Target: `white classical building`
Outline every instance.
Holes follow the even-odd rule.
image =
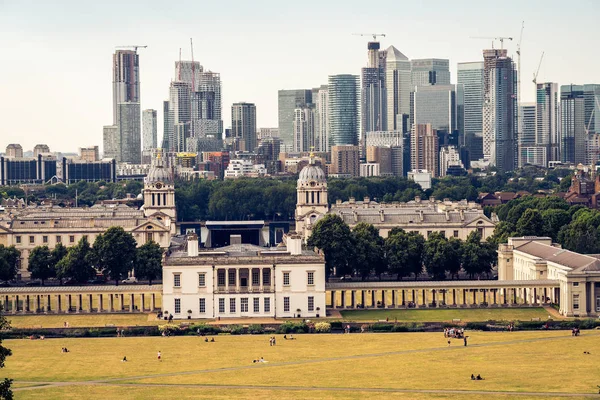
[[[267,248],[241,243],[241,236],[232,235],[230,246],[198,251],[198,238],[194,234],[187,236],[187,249],[175,250],[167,256],[163,265],[163,310],[173,315],[175,319],[196,318],[226,318],[273,317],[277,318],[296,317],[314,317],[325,316],[325,270],[324,257],[320,254],[302,248],[302,238],[298,235],[286,236],[287,247]]]
[[[500,245],[498,251],[498,280],[503,281],[531,281],[548,280],[557,282],[555,290],[551,295],[555,303],[559,303],[559,312],[563,315],[571,317],[596,317],[600,315],[600,255],[586,255],[563,249],[547,237],[514,237],[508,239],[508,243]],[[531,294],[539,299],[539,294]]]

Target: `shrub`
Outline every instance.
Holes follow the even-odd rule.
[[[264,329],[264,333],[276,333],[277,331],[277,329],[272,327],[265,327]]]
[[[240,335],[244,333],[244,328],[240,325],[230,325],[229,327],[231,335]]]
[[[265,331],[262,326],[263,325],[257,324],[253,324],[248,327],[248,332],[251,334],[261,334],[265,332]]]
[[[339,330],[343,329],[341,321],[334,321],[330,323],[331,327],[331,329],[338,330]]]
[[[327,322],[317,322],[314,326],[315,331],[318,333],[327,333],[331,332],[331,324]]]
[[[302,322],[300,322],[296,323],[291,321],[288,321],[282,324],[281,324],[277,330],[277,333],[283,334],[294,333],[307,333],[308,331],[308,327],[306,323]]]
[[[158,328],[159,332],[164,333],[162,332],[174,335],[182,333],[181,332],[180,328],[178,325],[174,324],[165,324],[163,325],[159,325]]]
[[[208,325],[204,323],[199,323],[201,324],[195,324],[189,327],[190,330],[199,334],[208,335],[215,335],[221,332],[221,328],[217,327],[219,326]]]
[[[393,324],[383,323],[373,323],[375,324],[371,325],[371,330],[374,332],[391,332],[394,326]]]

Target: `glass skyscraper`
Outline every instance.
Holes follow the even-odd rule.
[[[278,90],[278,119],[279,137],[285,145],[291,149],[294,138],[294,127],[293,127],[295,111],[296,108],[303,107],[312,102],[312,91],[309,89],[295,89],[291,90]]]
[[[484,62],[466,62],[464,63],[458,63],[457,74],[457,80],[458,86],[462,88],[464,95],[464,131],[463,142],[469,151],[471,161],[483,158],[482,123],[483,114],[482,113],[484,101]]]
[[[328,77],[329,131],[329,142],[330,146],[345,145],[357,145],[359,133],[359,105],[358,101],[359,87],[359,77],[356,75],[345,74],[341,75],[333,75]]]

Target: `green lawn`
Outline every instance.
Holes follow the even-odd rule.
[[[546,320],[549,316],[548,312],[542,308],[513,308],[501,309],[503,308],[489,309],[409,309],[408,310],[396,309],[358,310],[342,310],[341,314],[344,320],[353,321],[375,321],[388,319],[389,321],[393,321],[422,322],[450,322],[454,319],[459,319],[463,322],[476,321],[501,320],[512,321],[516,320],[529,321],[533,318],[540,318],[540,320]]]
[[[36,315],[17,315],[13,316],[9,314],[5,316],[10,322],[12,327],[19,328],[30,328],[34,327],[53,328],[59,328],[64,327],[64,323],[68,322],[70,327],[103,327],[107,325],[113,325],[118,327],[125,326],[145,326],[163,324],[167,321],[157,319],[155,314],[100,314]],[[175,323],[190,322],[206,322],[206,320],[176,320]]]
[[[600,383],[600,331],[584,331],[580,337],[571,337],[570,331],[490,332],[469,332],[469,346],[464,348],[462,340],[452,340],[450,347],[441,333],[427,333],[298,335],[296,340],[290,341],[277,334],[277,346],[269,346],[267,335],[218,336],[215,343],[206,343],[198,337],[170,337],[22,340],[8,340],[3,343],[14,351],[2,372],[22,388],[15,390],[16,399],[72,399],[79,398],[98,399],[115,398],[124,399],[167,398],[210,398],[298,399],[305,398],[379,398],[420,399],[436,398],[459,399],[488,399],[531,398],[518,392],[542,393],[537,398],[551,399],[556,392],[597,394],[596,385]],[[23,387],[33,382],[68,382],[57,386]],[[473,382],[469,378],[472,373],[482,375],[486,380]],[[427,391],[449,391],[464,390],[468,393],[431,393]],[[261,356],[269,363],[251,363]],[[156,353],[160,350],[164,360],[157,362]],[[69,347],[70,353],[61,353],[60,348]],[[120,361],[125,354],[129,360],[126,364]]]

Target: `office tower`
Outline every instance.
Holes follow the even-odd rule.
[[[60,161],[62,174],[61,175],[62,181],[66,184],[70,184],[82,181],[91,182],[105,181],[108,182],[116,182],[117,172],[117,165],[116,159],[92,161],[70,158],[64,158]],[[54,163],[56,166],[56,161]]]
[[[333,145],[331,148],[331,174],[338,177],[356,177],[360,175],[359,147],[355,145]]]
[[[365,142],[365,145],[367,149],[367,159],[368,157],[368,149],[371,147],[385,147],[390,149],[391,153],[391,173],[395,176],[402,176],[405,169],[403,165],[404,155],[404,134],[400,131],[378,131],[374,132],[368,132]],[[382,169],[382,174],[384,173],[385,169]]]
[[[387,127],[387,115],[386,108],[387,98],[385,88],[385,64],[380,65],[380,42],[368,42],[368,63],[367,67],[361,69],[361,136],[363,140],[367,132],[385,130]]]
[[[184,82],[178,82],[174,81],[170,83],[169,96],[169,110],[168,115],[169,125],[168,130],[169,144],[168,149],[171,151],[176,151],[177,141],[181,146],[181,136],[178,141],[176,138],[177,133],[182,133],[181,125],[178,132],[177,132],[175,127],[179,124],[183,124],[189,123],[191,119],[190,97],[191,93],[189,85]],[[189,128],[187,132],[189,135]]]
[[[462,88],[464,96],[464,134],[462,144],[468,149],[471,160],[478,160],[483,158],[483,152],[482,121],[483,117],[482,113],[484,102],[484,62],[466,62],[464,63],[458,63],[457,74],[457,86]]]
[[[413,89],[411,78],[411,63],[408,58],[393,46],[390,46],[386,51],[385,82],[387,101],[386,107],[387,109],[387,130],[398,130],[403,132],[409,128],[403,125],[403,121],[406,120],[410,113],[410,93]]]
[[[359,92],[358,85],[358,76],[345,74],[346,75],[333,75],[328,77],[328,95],[329,131],[329,147],[348,144],[351,145],[358,145],[359,128],[358,117],[359,108],[358,97]]]
[[[192,92],[192,97],[191,101],[192,109],[192,130],[194,135],[200,137],[212,136],[222,138],[223,130],[221,92],[221,82],[219,73],[208,71],[203,71],[198,74],[198,84],[195,88],[195,92]]]
[[[413,170],[428,170],[434,177],[438,175],[439,142],[438,141],[437,132],[432,128],[431,124],[413,124],[411,135],[411,144],[410,148],[411,168]]]
[[[38,157],[6,156],[0,156],[0,186],[24,184],[43,184],[48,182],[56,175],[57,167],[57,160],[53,155],[47,154],[38,154]]]
[[[460,158],[460,154],[455,146],[445,146],[441,148],[439,156],[439,176],[442,177],[446,176],[448,171],[449,167],[455,167],[464,168]]]
[[[254,151],[257,145],[256,130],[256,104],[241,102],[232,104],[232,137],[236,138],[240,138],[240,150],[250,152]]]
[[[442,85],[449,85],[450,81],[449,60],[445,59],[413,59],[411,62],[411,77],[412,87],[419,86]]]
[[[182,61],[175,61],[175,70],[174,81],[181,82],[185,82],[189,86],[191,91],[196,91],[200,84],[200,75],[203,71],[202,65],[197,61],[188,61],[184,60]]]
[[[315,151],[329,152],[329,112],[328,108],[329,92],[327,85],[323,85],[318,88],[313,89],[313,93],[312,95],[315,106]]]
[[[296,89],[292,90],[278,90],[278,125],[280,138],[285,146],[292,146],[294,135],[293,130],[294,110],[307,104],[312,103],[312,91],[308,89]]]
[[[117,124],[119,140],[119,148],[117,152],[117,162],[126,162],[134,164],[141,164],[141,145],[140,122],[141,118],[140,111],[140,103],[127,102],[118,104],[117,113]]]
[[[44,144],[38,144],[34,147],[33,152],[33,157],[37,158],[38,155],[45,153],[50,153],[50,149],[48,145]]]
[[[79,158],[84,161],[91,162],[95,162],[100,160],[99,151],[99,147],[97,146],[91,146],[87,147],[81,148],[79,150],[80,156]]]
[[[279,129],[277,128],[259,128],[257,134],[257,139],[260,140],[271,137],[279,137]]]
[[[292,149],[295,152],[302,152],[311,151],[315,146],[315,106],[309,103],[308,105],[301,107],[295,109],[294,114],[293,129],[294,127],[294,139]]]
[[[169,138],[172,138],[172,120],[170,120],[170,105],[168,99],[163,102],[163,135],[161,145],[162,149],[166,151],[170,150],[169,143],[170,143]]]
[[[6,157],[17,158],[23,158],[23,149],[21,145],[19,144],[9,144],[6,149]]]
[[[536,144],[536,120],[537,118],[536,103],[521,103],[519,106],[520,126],[519,130],[520,136],[518,137],[519,167],[522,167],[528,164],[546,167],[548,164],[546,147],[538,147]]]
[[[136,51],[126,50],[117,50],[113,56],[113,125],[118,125],[117,116],[119,104],[128,102],[135,103],[140,103],[139,61],[139,56]]]
[[[257,159],[260,159],[260,162],[265,164],[265,166],[267,169],[267,173],[273,175],[280,172],[280,163],[278,158],[281,148],[281,140],[277,137],[264,137],[261,142],[256,151],[257,155]]]
[[[142,111],[143,139],[143,150],[147,152],[151,151],[153,149],[157,148],[157,111],[152,109],[147,109]]]
[[[374,163],[379,164],[379,176],[393,176],[392,162],[393,158],[392,149],[391,147],[386,147],[366,146],[366,159],[367,163]]]
[[[546,148],[547,161],[560,161],[560,139],[559,134],[558,83],[537,83],[536,88],[536,146]]]
[[[561,98],[560,102],[561,112],[561,124],[562,146],[561,158],[563,162],[569,162],[577,164],[586,162],[586,141],[588,137],[586,121],[585,104],[583,85],[563,85],[561,88]]]
[[[433,86],[423,86],[415,87],[415,92],[413,92],[413,106],[411,112],[411,121],[415,124],[431,124],[432,128],[439,132],[442,131],[451,134],[458,130],[458,126],[462,126],[462,120],[459,124],[459,119],[462,119],[462,114],[458,110],[459,105],[462,105],[463,99],[461,93],[457,94],[455,85],[435,85]]]
[[[120,140],[118,132],[118,126],[115,125],[103,126],[103,158],[110,158],[117,159],[119,158]]]
[[[600,84],[583,84],[583,92],[584,102],[586,131],[590,134],[600,133]]]
[[[491,166],[496,166],[500,172],[507,172],[515,169],[517,156],[516,141],[517,120],[516,116],[518,103],[517,94],[517,73],[511,58],[506,56],[507,50],[492,49],[483,51],[484,59],[484,97],[483,120],[483,146],[484,158],[489,160]]]

